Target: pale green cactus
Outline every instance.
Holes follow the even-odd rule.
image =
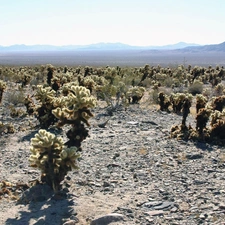
[[[191,94],[187,93],[173,93],[172,95],[171,93],[170,100],[171,101],[174,112],[179,113],[181,112],[182,106],[185,100],[188,99],[190,102],[191,104],[193,97]]]
[[[40,152],[44,151],[48,151],[48,149],[53,147],[56,150],[61,150],[63,143],[62,138],[57,138],[54,134],[50,133],[43,129],[41,129],[38,134],[35,135],[35,138],[32,138],[31,141],[34,148],[39,149],[40,149]]]
[[[43,103],[46,103],[46,101],[52,101],[55,95],[55,91],[54,90],[53,91],[51,87],[45,87],[45,89],[42,85],[38,85],[37,88],[36,94],[35,95],[36,99]]]
[[[39,168],[41,171],[41,181],[48,184],[56,192],[61,189],[61,182],[63,181],[66,174],[73,169],[78,169],[77,160],[80,156],[77,151],[81,151],[81,142],[88,136],[88,132],[84,125],[85,124],[89,126],[88,119],[94,115],[88,110],[96,105],[96,99],[91,95],[89,90],[84,87],[78,86],[67,86],[68,93],[66,96],[54,97],[54,91],[48,88],[39,87],[37,96],[40,101],[44,101],[39,109],[42,121],[49,122],[54,122],[54,119],[49,117],[51,116],[59,120],[59,126],[61,127],[66,124],[71,125],[71,129],[68,130],[66,134],[69,140],[64,143],[62,138],[58,137],[42,128],[31,140],[32,149],[31,147],[30,166]],[[49,98],[50,106],[45,106]]]
[[[225,110],[224,110],[221,112],[217,110],[215,110],[211,112],[210,117],[211,120],[210,125],[212,126],[217,123],[219,122],[217,121],[225,121]]]
[[[74,110],[78,110],[84,108],[92,108],[96,106],[96,99],[92,96],[91,96],[90,92],[91,91],[86,88],[81,86],[71,86],[71,91],[66,98],[67,106],[68,107],[73,107]]]
[[[0,80],[0,90],[5,90],[6,86],[6,83],[4,81]]]
[[[78,169],[77,160],[80,156],[77,152],[77,147],[66,148],[61,137],[57,137],[53,134],[42,129],[35,135],[35,137],[31,139],[31,144],[32,146],[30,150],[31,151],[31,155],[29,159],[30,163],[30,166],[39,168],[41,171],[41,178],[42,182],[45,182],[52,187],[56,193],[60,189],[60,183],[64,178],[68,171],[70,171],[73,169]]]
[[[87,76],[86,78],[85,76],[82,82],[82,85],[88,89],[89,89],[91,93],[96,87],[96,83],[92,78],[91,76]]]
[[[63,84],[63,85],[60,89],[60,90],[64,96],[67,96],[70,91],[71,91],[70,88],[72,86],[78,86],[79,84],[79,82],[77,81],[73,81],[75,82],[71,82]]]
[[[200,109],[201,108],[205,108],[206,104],[208,100],[205,96],[201,94],[197,94],[196,97],[196,112],[198,113]]]
[[[49,154],[52,154],[52,150],[54,152],[52,157],[53,157],[55,168],[53,169],[57,169],[59,166],[59,162],[61,161],[59,157],[59,155],[63,148],[63,142],[62,138],[59,138],[55,136],[56,135],[50,133],[45,130],[41,129],[35,136],[35,137],[31,139],[32,148],[31,149],[32,154],[30,157],[31,166],[35,166],[35,165],[40,168],[43,173],[45,172],[46,168],[45,169],[46,164],[49,159]]]
[[[37,87],[37,91],[35,95],[36,99],[42,104],[36,109],[37,111],[37,119],[39,120],[41,128],[43,128],[45,129],[54,124],[57,120],[52,113],[52,110],[56,108],[59,104],[56,99],[56,92],[49,87],[43,87],[42,85],[38,85]]]
[[[55,108],[57,109],[52,110],[53,115],[58,119],[60,120],[59,126],[63,126],[66,123],[72,124],[75,121],[80,120],[84,122],[85,124],[89,125],[88,120],[88,119],[92,117],[93,115],[88,108],[92,108],[96,106],[96,99],[92,96],[91,96],[90,92],[91,91],[86,88],[81,86],[72,86],[71,85],[70,90],[68,95],[61,98],[61,100],[57,100],[57,101],[61,101],[64,103],[64,107],[60,108],[60,107]]]
[[[134,103],[138,103],[140,101],[144,94],[145,90],[145,88],[144,87],[140,87],[137,86],[133,87],[129,88],[129,89],[126,94],[126,95],[130,102]]]
[[[67,148],[62,151],[60,155],[61,159],[62,159],[62,163],[67,167],[71,169],[78,169],[77,160],[80,156],[77,152],[78,149],[75,147],[69,147],[71,148]]]

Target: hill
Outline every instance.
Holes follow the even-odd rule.
[[[201,46],[189,46],[185,48],[177,50],[180,52],[225,52],[225,42],[223,42],[219,44],[213,44]]]

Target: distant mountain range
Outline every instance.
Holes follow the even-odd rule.
[[[38,51],[92,51],[96,51],[127,50],[131,50],[154,51],[174,51],[183,52],[216,51],[221,51],[225,52],[225,42],[224,42],[220,44],[204,45],[200,45],[192,43],[179,42],[179,43],[169,45],[159,46],[133,46],[121,43],[99,43],[87,45],[67,45],[63,46],[45,45],[20,45],[4,46],[0,46],[0,52],[17,51],[33,51],[31,52]]]
[[[140,49],[145,50],[169,50],[180,49],[191,46],[200,46],[196,44],[191,44],[183,42],[178,42],[180,43],[170,45],[160,46],[133,46],[121,43],[99,43],[87,45],[67,45],[63,46],[45,45],[18,45],[4,46],[0,46],[0,51],[60,51],[81,50],[136,50]]]

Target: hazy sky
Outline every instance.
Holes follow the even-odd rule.
[[[25,44],[29,45],[38,44],[65,45],[81,45],[102,42],[120,42],[132,45],[146,46],[151,45],[162,45],[173,44],[181,41],[189,43],[206,44],[218,44],[225,41],[225,30],[224,26],[225,18],[225,0],[0,0],[0,45],[7,46],[15,44]]]

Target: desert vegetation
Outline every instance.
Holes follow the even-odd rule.
[[[59,185],[66,173],[66,171],[76,167],[75,162],[65,163],[68,167],[67,169],[60,165],[62,158],[66,158],[66,155],[71,155],[73,162],[78,156],[77,151],[81,151],[81,142],[87,137],[88,133],[84,126],[89,126],[88,119],[93,116],[89,108],[94,108],[98,101],[104,101],[106,105],[106,112],[111,115],[120,108],[126,109],[130,104],[138,104],[142,99],[144,95],[148,97],[143,100],[149,105],[159,105],[159,110],[182,115],[182,119],[181,124],[176,125],[171,128],[171,137],[199,140],[215,143],[223,143],[225,139],[223,135],[225,127],[224,113],[225,99],[224,82],[225,76],[225,72],[224,68],[219,66],[214,67],[187,66],[186,68],[182,65],[176,67],[164,68],[159,65],[155,66],[146,65],[142,67],[110,67],[110,66],[95,68],[87,66],[69,67],[55,67],[50,64],[40,66],[9,67],[3,66],[0,69],[0,99],[4,98],[4,92],[8,88],[13,87],[13,91],[5,96],[5,100],[11,112],[11,117],[31,116],[36,117],[40,131],[35,138],[31,140],[32,147],[31,154],[31,166],[40,168],[42,172],[42,181],[46,181],[53,189],[59,189]],[[67,124],[72,127],[66,133],[68,139],[66,143],[46,131],[51,127],[58,129],[62,129]],[[17,132],[13,129],[12,125],[1,123],[1,134]],[[196,126],[187,125],[187,120],[189,112],[196,116]],[[49,182],[51,179],[55,180],[54,173],[62,169],[64,174],[59,176],[58,184]],[[50,174],[43,168],[52,168]],[[196,109],[190,112],[191,107]],[[65,150],[65,148],[77,150]],[[43,140],[42,136],[48,137]]]
[[[16,67],[0,66],[0,99],[2,120],[0,124],[0,136],[15,134],[22,129],[26,130],[39,129],[31,140],[29,165],[40,170],[40,179],[32,184],[47,184],[56,194],[62,190],[62,183],[69,171],[78,169],[78,161],[82,154],[82,143],[88,136],[89,121],[94,115],[91,110],[100,105],[104,106],[105,114],[111,117],[120,110],[124,110],[135,105],[142,104],[146,107],[156,106],[158,110],[168,114],[175,114],[180,119],[180,123],[171,127],[169,138],[220,145],[225,143],[225,69],[220,66],[213,67],[187,66],[182,65],[171,67],[166,67],[145,65],[141,67],[92,67],[88,66],[64,67],[48,64],[40,66],[26,66]],[[28,123],[19,129],[14,127],[12,121],[21,118],[35,118],[36,124]],[[0,197],[5,195],[7,189],[6,181],[0,181]],[[9,123],[3,119],[6,110],[10,110],[11,122]],[[195,117],[195,123],[189,123],[189,116]]]

